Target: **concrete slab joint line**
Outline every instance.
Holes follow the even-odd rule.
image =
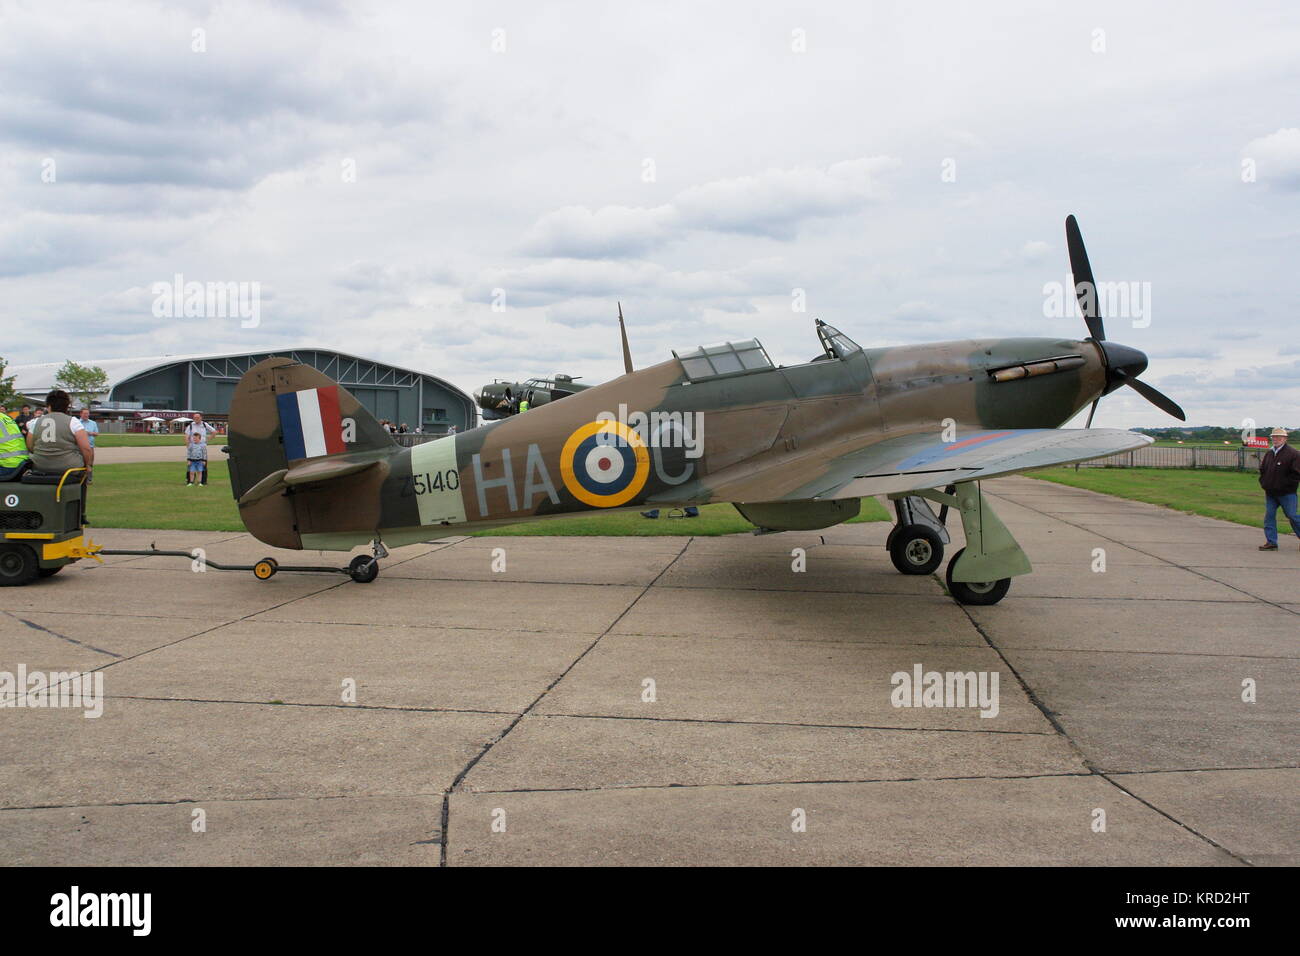
[[[0,723],[0,858],[23,866],[66,851],[95,862],[254,863],[270,850],[252,834],[279,834],[278,859],[305,852],[337,862],[439,865],[694,862],[1144,864],[1278,865],[1294,861],[1296,762],[1286,743],[1296,720],[1282,705],[1300,686],[1292,623],[1300,604],[1250,575],[1272,568],[1262,557],[1232,558],[1249,529],[1226,528],[1151,506],[1118,511],[1105,496],[1023,492],[1046,484],[1017,478],[985,490],[1036,566],[998,607],[961,607],[946,599],[937,576],[904,579],[890,568],[883,523],[845,526],[822,535],[645,540],[466,538],[396,553],[373,591],[340,578],[191,575],[146,559],[70,571],[35,588],[11,590],[0,618],[0,668],[107,672],[103,718],[52,708]],[[886,678],[919,662],[927,669],[1001,672],[997,719],[958,708],[894,709]],[[205,535],[201,543],[218,560],[261,556],[249,535]],[[199,843],[169,837],[200,806],[221,823]],[[809,832],[792,840],[784,812],[808,808]],[[510,576],[485,574],[493,547],[510,551]],[[1260,676],[1259,703],[1239,702],[1237,681]],[[793,545],[807,549],[807,575],[786,574]],[[363,692],[353,704],[339,699],[339,678],[355,677]],[[1090,834],[1087,811],[1106,807],[1109,834]],[[1108,574],[1087,573],[1092,547],[1106,547]],[[509,833],[490,833],[494,807],[510,812]],[[163,601],[122,601],[123,581],[133,595],[163,591]],[[657,679],[657,701],[640,699],[642,677]],[[154,532],[106,532],[134,543]],[[107,754],[102,771],[72,772]]]
[[[469,773],[490,750],[508,736],[525,716],[532,712],[545,696],[609,633],[655,584],[686,552],[693,538],[687,538],[673,560],[667,564],[653,580],[645,586],[620,614],[549,684],[525,710],[516,717],[502,733],[488,743],[457,775],[444,799],[441,829],[442,839],[440,858],[440,866],[447,866],[447,842],[450,823],[450,795],[458,790]]]

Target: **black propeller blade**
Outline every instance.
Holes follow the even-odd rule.
[[[1153,387],[1139,380],[1137,376],[1147,368],[1147,356],[1138,350],[1105,340],[1104,323],[1101,315],[1096,283],[1076,218],[1069,214],[1066,221],[1067,247],[1075,283],[1075,291],[1090,337],[1098,346],[1106,372],[1106,385],[1102,394],[1108,394],[1122,384],[1131,387],[1151,403],[1182,422],[1186,420],[1185,413],[1179,405]],[[1101,396],[1092,402],[1085,428],[1090,428]]]
[[[1078,224],[1075,218],[1072,214],[1067,217],[1066,224],[1067,247],[1080,308],[1091,337],[1099,342],[1105,339],[1104,323],[1100,313],[1095,280]]]
[[[1152,386],[1117,369],[1115,373],[1122,383],[1131,387],[1153,404],[1172,416],[1182,421],[1186,421],[1185,413],[1179,405]]]

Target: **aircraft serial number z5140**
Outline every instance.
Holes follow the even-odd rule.
[[[675,352],[671,360],[633,372],[624,337],[625,375],[534,410],[411,447],[399,447],[351,394],[318,371],[287,358],[270,358],[248,371],[237,386],[230,409],[230,477],[242,520],[251,533],[272,547],[347,551],[369,543],[373,553],[353,559],[352,574],[359,581],[373,580],[386,545],[395,546],[512,523],[594,510],[731,503],[761,531],[812,530],[837,524],[858,514],[862,497],[884,495],[894,501],[898,520],[887,542],[894,564],[902,574],[931,574],[942,564],[947,510],[958,511],[967,543],[947,566],[947,590],[962,604],[994,604],[1006,594],[1012,577],[1031,572],[1028,558],[979,491],[982,479],[1099,457],[1141,446],[1150,439],[1125,430],[1059,428],[1090,402],[1089,425],[1101,396],[1127,385],[1179,419],[1183,410],[1137,377],[1148,365],[1144,353],[1106,340],[1090,265],[1074,217],[1067,219],[1067,241],[1087,338],[992,338],[865,350],[832,326],[816,321],[820,352],[807,363],[777,367],[756,339]]]

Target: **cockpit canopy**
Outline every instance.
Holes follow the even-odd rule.
[[[674,350],[672,354],[678,359],[690,381],[694,382],[727,376],[767,370],[776,368],[758,339],[749,339],[738,342],[729,342],[701,347],[680,353]],[[846,335],[818,319],[814,327],[824,352],[812,361],[822,361],[847,358],[861,350],[860,346]]]
[[[674,350],[673,354],[680,362],[689,379],[694,382],[739,373],[772,369],[774,366],[763,347],[756,338],[733,343],[731,342],[701,347],[688,352],[679,353]]]

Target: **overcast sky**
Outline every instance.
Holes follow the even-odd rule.
[[[1184,405],[1192,424],[1234,424],[1246,417],[1300,427],[1300,265],[1300,5],[1279,3],[491,3],[0,3],[0,352],[11,364],[310,345],[335,348],[442,375],[468,391],[488,380],[565,372],[599,382],[622,371],[614,304],[621,298],[637,365],[663,361],[669,349],[758,335],[778,363],[805,361],[817,351],[811,320],[820,316],[868,346],[973,337],[1085,335],[1078,312],[1045,316],[1044,284],[1068,281],[1064,216],[1078,215],[1098,281],[1150,283],[1149,314],[1109,319],[1106,335],[1152,356],[1145,378]],[[180,274],[188,281],[260,283],[260,324],[244,329],[238,316],[155,317],[153,285]],[[1103,401],[1096,424],[1121,427],[1174,423],[1125,388]]]

